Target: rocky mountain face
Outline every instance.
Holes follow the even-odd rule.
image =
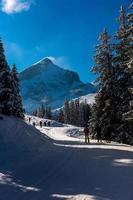
[[[96,90],[95,86],[89,83],[86,84],[80,81],[79,75],[75,72],[68,70],[62,68],[56,65],[48,58],[45,58],[40,61],[36,63],[22,72],[20,74],[20,87],[24,105],[26,112],[30,112],[34,110],[40,106],[40,104],[43,104],[47,106],[51,106],[54,109],[62,106],[64,102],[65,98],[70,99],[77,98],[84,95],[91,93],[95,93],[97,91]]]

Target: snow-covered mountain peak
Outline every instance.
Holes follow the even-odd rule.
[[[96,92],[96,88],[91,84],[90,83],[86,84],[81,81],[78,74],[75,72],[65,69],[62,68],[54,63],[54,62],[55,61],[50,58],[46,57],[44,58],[20,73],[20,80],[21,92],[23,99],[24,104],[26,111],[32,111],[43,103],[47,106],[51,106],[53,109],[58,108],[62,106],[64,102],[64,99],[70,99],[77,98],[79,97],[87,94]]]
[[[53,65],[54,64],[52,60],[50,58],[46,57],[44,57],[44,58],[37,62],[32,65],[37,65],[38,64],[48,66],[49,65]]]

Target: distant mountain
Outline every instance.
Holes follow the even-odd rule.
[[[20,73],[20,85],[24,106],[27,112],[31,112],[32,111],[36,108],[40,106],[42,103],[47,106],[51,106],[54,109],[62,106],[64,102],[65,98],[71,99],[80,97],[81,96],[91,93],[95,93],[96,91],[96,87],[90,83],[85,84],[80,80],[79,75],[75,72],[68,70],[62,68],[56,65],[48,58],[45,58],[40,61],[34,64],[30,67]]]

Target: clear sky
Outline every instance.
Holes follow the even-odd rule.
[[[6,56],[10,65],[16,63],[18,70],[21,71],[44,57],[54,57],[57,64],[65,68],[74,70],[78,72],[82,81],[86,82],[90,82],[94,80],[94,76],[90,71],[90,69],[93,64],[93,60],[92,58],[99,33],[106,27],[110,34],[115,33],[117,22],[116,20],[119,14],[119,9],[120,5],[124,5],[127,9],[132,1],[133,0],[0,0],[1,4],[0,21],[0,36],[2,37],[6,51]]]

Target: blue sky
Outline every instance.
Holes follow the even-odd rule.
[[[117,27],[116,20],[119,14],[119,9],[120,5],[124,5],[127,9],[132,1],[133,0],[1,0],[0,25],[0,36],[2,37],[6,51],[5,50],[6,56],[10,65],[16,63],[18,70],[21,71],[44,57],[54,57],[56,63],[65,68],[73,70],[78,72],[82,81],[86,82],[90,82],[94,80],[94,75],[89,71],[93,63],[93,56],[99,33],[106,27],[110,34],[114,34]]]

